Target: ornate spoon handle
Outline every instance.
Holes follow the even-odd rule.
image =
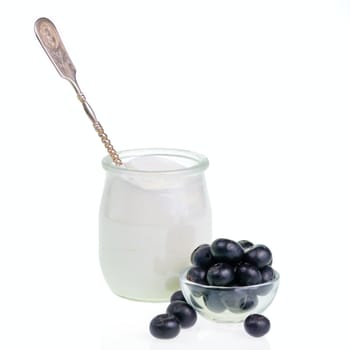
[[[39,18],[35,23],[34,27],[35,33],[41,45],[61,77],[69,81],[77,94],[78,99],[82,104],[85,111],[102,141],[113,161],[116,165],[120,166],[122,163],[118,154],[112,145],[101,125],[98,121],[93,110],[87,101],[78,84],[76,78],[76,69],[69,56],[65,48],[57,30],[53,22],[46,18]]]

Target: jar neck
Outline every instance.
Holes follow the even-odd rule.
[[[168,176],[177,176],[202,175],[209,165],[208,159],[204,156],[198,153],[186,150],[159,148],[151,148],[147,149],[140,149],[121,151],[119,153],[124,166],[116,166],[108,155],[102,161],[102,165],[107,172],[115,175],[150,176]]]

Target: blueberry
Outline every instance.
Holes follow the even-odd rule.
[[[264,268],[260,269],[260,270],[262,277],[262,285],[258,287],[256,291],[257,295],[263,296],[269,294],[269,292],[273,289],[274,285],[271,281],[273,281],[275,278],[275,271],[269,266],[265,266]],[[270,282],[272,283],[267,283]]]
[[[260,269],[261,268],[267,265],[271,262],[272,258],[272,254],[269,248],[263,245],[256,245],[246,251],[243,258],[243,261],[254,265]]]
[[[262,279],[261,273],[260,272],[256,266],[247,263],[243,263],[238,265],[237,266],[235,272],[236,281],[239,285],[243,286],[254,285],[261,283]]]
[[[209,269],[207,273],[207,280],[210,285],[219,286],[227,286],[233,283],[233,282],[235,278],[234,267],[226,263],[218,263],[209,268]]]
[[[255,295],[248,295],[246,299],[241,301],[240,308],[243,311],[248,311],[253,309],[258,303],[258,297]]]
[[[152,335],[157,338],[166,339],[174,338],[175,337],[179,334],[180,330],[180,322],[175,316],[167,314],[162,314],[153,318],[150,324],[149,330]]]
[[[268,282],[274,279],[274,270],[269,266],[264,266],[264,267],[260,269],[260,271],[262,278],[262,283]]]
[[[221,262],[225,262],[229,263],[234,264],[238,262],[242,259],[244,252],[242,248],[239,244],[234,241],[227,239],[218,239],[213,242],[211,246],[211,250],[212,254],[217,261]]]
[[[173,301],[168,307],[166,311],[167,313],[172,315],[176,317],[179,321],[182,328],[188,328],[194,325],[197,319],[196,311],[188,304],[182,301]]]
[[[247,240],[242,240],[238,241],[238,243],[243,249],[244,250],[245,250],[253,246],[254,244],[251,242]]]
[[[205,269],[198,267],[193,267],[188,271],[187,276],[187,278],[189,281],[201,284],[207,284],[206,277],[207,272]]]
[[[214,258],[211,252],[210,247],[207,243],[202,245],[198,246],[193,252],[191,256],[191,263],[195,266],[200,267],[205,269],[208,268],[214,264],[215,262]]]
[[[209,292],[208,294],[204,295],[203,299],[205,304],[208,309],[209,310],[215,313],[221,313],[225,311],[226,310],[226,306],[223,304],[221,299],[219,295],[216,291],[212,291],[214,292]]]
[[[232,311],[236,311],[240,309],[240,307],[244,302],[247,298],[248,294],[246,293],[248,292],[238,288],[234,288],[236,289],[221,291],[220,295],[222,303],[229,309]]]
[[[221,294],[221,301],[230,311],[234,313],[238,313],[245,312],[254,308],[258,304],[258,299],[256,295],[252,295],[248,294],[248,292],[241,289],[236,289],[228,291],[223,291]]]
[[[270,329],[270,322],[267,318],[262,315],[256,314],[252,314],[247,317],[244,322],[244,327],[247,333],[252,336],[256,337],[260,337],[268,333]]]
[[[186,302],[186,300],[181,290],[174,292],[171,296],[170,301],[173,302],[178,300]]]

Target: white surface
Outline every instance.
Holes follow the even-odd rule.
[[[229,348],[273,350],[348,347],[349,248],[345,241],[349,235],[350,183],[349,155],[350,151],[350,4],[346,0],[244,1],[56,1],[2,1],[0,15],[1,49],[1,120],[0,139],[1,165],[0,200],[2,213],[0,223],[0,349],[196,349]],[[117,298],[107,288],[99,268],[97,242],[98,208],[105,176],[99,162],[105,153],[67,82],[60,79],[34,37],[33,24],[36,18],[43,15],[54,19],[77,68],[80,84],[116,147],[122,149],[158,146],[190,149],[207,155],[211,162],[207,177],[213,207],[215,236],[249,239],[269,245],[274,253],[274,265],[281,273],[281,286],[275,302],[266,313],[271,319],[272,329],[266,338],[254,341],[231,327],[214,327],[204,321],[171,342],[159,342],[148,335],[148,321],[163,310],[166,305],[134,303]]]

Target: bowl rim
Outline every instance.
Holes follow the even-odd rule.
[[[275,278],[273,280],[266,282],[263,283],[246,286],[221,286],[205,285],[198,283],[190,281],[186,278],[187,273],[193,266],[189,267],[187,267],[180,275],[180,283],[185,283],[192,286],[197,286],[205,289],[222,290],[232,290],[237,289],[244,290],[248,289],[257,288],[264,286],[273,285],[271,284],[279,283],[280,279],[280,275],[278,271],[274,269],[275,274]]]

